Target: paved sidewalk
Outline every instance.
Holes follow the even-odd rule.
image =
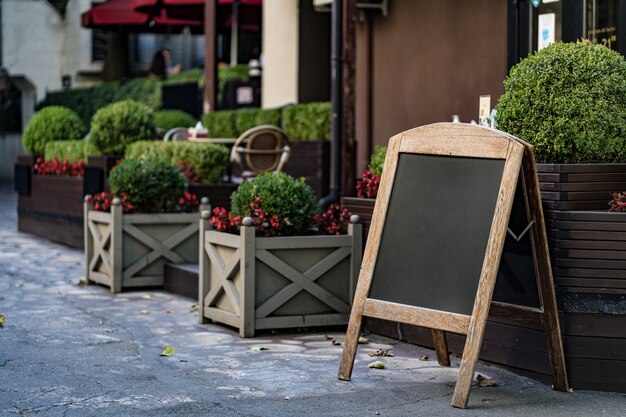
[[[375,416],[626,416],[626,395],[590,392],[563,393],[552,391],[549,387],[500,369],[480,364],[476,372],[496,381],[498,386],[472,389],[469,410],[456,410],[449,405],[458,366],[458,358],[449,369],[437,366],[436,360],[420,361],[421,356],[435,357],[432,351],[380,337],[370,336],[370,344],[360,346],[351,384],[335,379],[342,346],[334,346],[327,336],[343,341],[342,332],[265,334],[253,339],[240,339],[232,329],[215,325],[198,325],[192,300],[159,291],[126,293],[113,296],[104,287],[76,285],[83,276],[82,252],[16,232],[16,199],[9,184],[0,183],[0,312],[6,316],[6,325],[0,331],[0,416]],[[396,356],[382,359],[386,364],[385,370],[368,369],[367,364],[375,360],[366,354],[380,348],[389,348]],[[159,357],[164,345],[175,346],[173,357]],[[263,346],[270,350],[253,351],[252,346]]]

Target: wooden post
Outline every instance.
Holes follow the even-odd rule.
[[[243,285],[240,309],[241,318],[240,333],[240,337],[254,337],[255,331],[255,312],[256,308],[255,303],[255,261],[256,257],[255,250],[255,229],[251,217],[244,217],[240,233],[241,241],[241,257],[240,270],[243,280]]]
[[[432,338],[434,347],[436,351],[437,358],[439,365],[444,366],[450,366],[450,359],[446,336],[445,331],[436,329],[431,329]]]
[[[205,81],[203,107],[203,113],[211,112],[216,110],[217,71],[216,58],[216,15],[217,11],[216,0],[205,0],[204,13],[204,26],[205,46],[204,69]]]
[[[114,198],[111,207],[111,239],[110,243],[111,261],[111,284],[110,289],[112,293],[116,293],[121,292],[123,281],[123,242],[123,209],[120,198]]]
[[[355,62],[356,40],[356,19],[357,15],[356,0],[344,0],[342,3],[343,11],[342,16],[343,20],[342,24],[343,28],[342,35],[342,88],[342,125],[341,129],[342,139],[342,145],[341,158],[342,162],[341,185],[342,195],[353,196],[355,192],[356,180],[356,163],[357,147],[355,131]]]
[[[85,261],[85,278],[86,282],[89,282],[90,270],[90,263],[93,256],[93,239],[90,233],[89,228],[89,212],[93,209],[93,205],[91,203],[91,195],[86,195],[84,201],[84,239]]]
[[[348,235],[350,235],[352,244],[351,251],[350,283],[349,291],[350,305],[352,305],[354,295],[357,281],[358,281],[362,258],[362,224],[360,224],[360,217],[357,215],[351,215],[350,219],[350,223],[348,226]]]
[[[198,301],[199,321],[200,325],[208,323],[212,320],[205,318],[205,299],[209,291],[210,279],[210,261],[205,248],[205,237],[206,231],[211,229],[210,220],[211,214],[210,210],[202,210],[199,222],[199,282]]]

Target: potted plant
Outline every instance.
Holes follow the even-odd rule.
[[[200,321],[215,320],[238,328],[241,337],[253,337],[256,330],[308,326],[347,324],[361,260],[361,229],[357,216],[350,217],[347,211],[334,207],[319,215],[312,190],[302,179],[296,180],[284,173],[263,175],[242,184],[232,196],[232,213],[222,208],[214,208],[212,218],[209,212],[202,212],[199,288]],[[310,234],[310,228],[316,222],[319,234]]]
[[[15,170],[15,187],[18,192],[18,230],[33,234],[75,247],[82,247],[82,212],[81,203],[84,190],[84,171],[86,159],[86,141],[80,140],[85,132],[84,125],[76,113],[60,106],[50,106],[39,111],[31,119],[23,134],[23,145],[30,155],[19,155]]]
[[[119,163],[112,171],[109,178],[111,192],[86,197],[84,206],[85,254],[86,280],[109,286],[114,294],[130,287],[163,286],[163,267],[166,262],[181,263],[198,262],[198,199],[185,191],[185,180],[178,167],[158,158],[127,159]]]
[[[126,153],[126,158],[134,159],[139,158],[157,157],[165,159],[174,165],[179,166],[187,181],[187,190],[191,193],[201,197],[208,197],[213,206],[230,207],[230,195],[237,188],[237,184],[222,181],[229,162],[229,150],[223,145],[209,144],[183,141],[177,142],[143,141],[139,141],[128,146]]]

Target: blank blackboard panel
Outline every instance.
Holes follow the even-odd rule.
[[[369,294],[369,298],[467,315],[471,316],[504,168],[505,160],[400,153],[399,159]]]
[[[539,308],[540,304],[532,248],[530,229],[518,242],[511,235],[507,233],[504,246],[493,296],[494,301],[523,306]],[[519,236],[529,223],[526,211],[522,185],[519,178],[516,189],[508,227],[515,234]]]

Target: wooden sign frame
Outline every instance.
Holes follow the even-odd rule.
[[[398,134],[390,139],[383,172],[349,322],[338,374],[340,380],[350,381],[363,316],[390,320],[430,328],[439,364],[446,367],[450,365],[445,331],[467,335],[452,401],[453,407],[466,408],[489,313],[513,319],[543,324],[547,333],[548,349],[555,389],[565,391],[569,390],[560,330],[537,174],[532,146],[502,132],[478,126],[455,123],[441,123],[417,128]],[[430,309],[368,298],[376,264],[399,159],[401,153],[505,160],[503,173],[472,312],[468,315]],[[522,183],[528,221],[536,220],[530,229],[534,263],[541,306],[536,308],[491,302],[496,281],[518,178]]]

